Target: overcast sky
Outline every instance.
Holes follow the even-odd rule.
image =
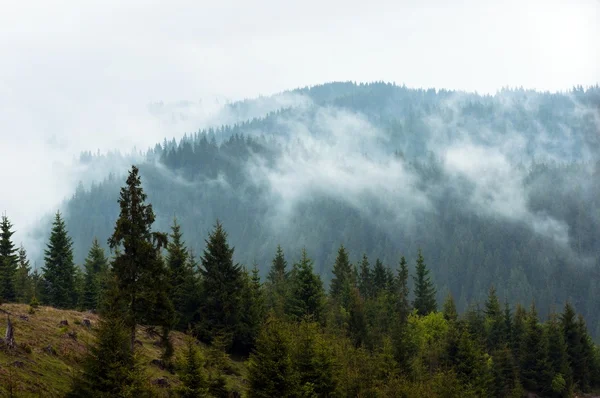
[[[545,90],[565,90],[577,84],[590,85],[600,82],[600,1],[449,1],[307,0],[290,2],[271,0],[250,1],[230,0],[208,1],[40,1],[4,1],[0,15],[0,163],[3,191],[0,195],[0,210],[6,210],[19,232],[17,241],[42,213],[53,211],[60,200],[71,191],[73,177],[67,170],[72,156],[84,149],[145,148],[167,136],[178,136],[195,126],[171,125],[150,115],[146,106],[154,101],[203,100],[206,108],[195,109],[193,122],[198,124],[215,109],[215,98],[233,100],[336,80],[372,81],[383,80],[414,87],[448,88],[491,93],[504,86],[520,86]]]

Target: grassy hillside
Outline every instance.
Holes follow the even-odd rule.
[[[14,337],[18,347],[12,351],[0,342],[0,397],[10,396],[11,387],[15,397],[62,397],[69,389],[72,376],[79,368],[88,344],[92,343],[94,338],[93,330],[98,321],[98,316],[94,314],[40,306],[33,314],[29,313],[29,306],[21,304],[3,304],[0,308],[0,334],[4,337],[9,315],[14,328]],[[157,344],[158,338],[148,334],[145,328],[138,328],[137,339],[141,344],[139,350],[142,362],[145,366],[148,382],[156,386],[156,397],[169,396],[169,392],[179,384],[179,377],[151,362],[160,358],[160,349]],[[243,362],[229,361],[226,377],[229,390],[243,392],[245,368]],[[172,335],[175,350],[175,361],[178,362],[184,342],[184,335],[175,331]],[[211,371],[211,351],[201,346],[201,351],[209,366],[207,371]],[[166,379],[168,386],[161,387],[156,383],[160,379]],[[90,319],[91,329],[84,324],[84,319]],[[60,323],[66,320],[67,326]]]

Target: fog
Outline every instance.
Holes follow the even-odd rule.
[[[306,1],[295,5],[265,0],[257,2],[224,1],[212,4],[193,2],[91,2],[60,1],[51,5],[39,2],[15,2],[4,5],[0,20],[0,161],[3,185],[0,204],[16,227],[15,241],[27,243],[28,231],[36,227],[41,216],[57,209],[64,198],[72,195],[79,180],[100,180],[112,170],[122,170],[124,165],[110,161],[91,169],[74,162],[82,150],[135,154],[166,138],[179,137],[205,126],[232,123],[262,115],[279,107],[296,106],[303,100],[287,94],[271,99],[267,96],[293,88],[336,80],[370,81],[384,80],[415,87],[453,88],[490,94],[507,85],[554,91],[598,82],[600,67],[600,4],[596,1],[554,2],[466,2],[451,6],[442,1],[421,2],[328,2]],[[380,133],[359,116],[327,110],[321,116],[322,127],[331,132],[328,143],[317,141],[300,125],[292,130],[308,151],[305,158],[296,153],[279,160],[276,167],[265,173],[260,163],[253,163],[255,178],[264,178],[274,187],[271,193],[282,201],[278,211],[290,211],[305,191],[341,192],[358,208],[357,197],[383,191],[414,206],[427,207],[427,197],[418,191],[393,189],[392,180],[410,188],[413,178],[401,162],[385,156],[371,162],[363,153],[365,143]],[[448,169],[479,182],[471,200],[482,204],[482,211],[490,210],[507,216],[524,215],[520,192],[519,175],[506,165],[506,152],[480,147],[455,146],[442,153],[440,148],[432,148],[436,154],[445,156]],[[559,241],[564,238],[564,228],[553,220],[535,215],[526,215],[542,231],[550,231]],[[226,103],[266,95],[249,108],[231,110]],[[494,179],[474,174],[483,158],[495,168]],[[511,187],[511,204],[507,209],[499,185]],[[481,156],[465,164],[463,153],[468,148]],[[346,154],[341,164],[337,152]],[[390,210],[398,204],[386,203]]]

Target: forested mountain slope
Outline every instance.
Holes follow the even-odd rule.
[[[255,261],[264,275],[279,243],[294,260],[304,246],[310,249],[317,270],[328,282],[338,246],[343,243],[356,265],[364,252],[373,260],[377,257],[395,270],[401,254],[406,256],[413,268],[418,248],[422,248],[438,288],[439,303],[450,289],[461,312],[472,302],[482,302],[491,284],[510,302],[535,302],[542,315],[569,300],[585,317],[593,334],[600,335],[598,287],[600,283],[600,87],[577,88],[567,93],[554,94],[520,90],[504,90],[491,97],[453,91],[415,90],[384,83],[362,84],[334,83],[286,92],[282,108],[246,122],[198,131],[177,142],[167,140],[148,151],[139,165],[145,189],[157,215],[157,228],[165,232],[176,215],[191,249],[200,254],[210,228],[218,217],[229,233],[237,261],[250,265]],[[121,175],[112,175],[100,183],[85,182],[64,205],[67,227],[74,240],[76,260],[81,263],[95,237],[106,243],[119,212],[115,199],[128,167],[126,157]],[[92,169],[107,160],[100,155],[82,154],[81,163]],[[254,115],[252,100],[230,105],[233,113]],[[44,225],[39,234],[46,236],[50,228]]]

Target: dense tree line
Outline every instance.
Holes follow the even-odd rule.
[[[247,122],[199,131],[178,141],[167,140],[148,151],[139,169],[157,212],[156,227],[167,231],[175,216],[189,221],[181,225],[180,232],[186,236],[204,236],[218,217],[236,243],[235,261],[247,263],[257,260],[261,277],[266,277],[273,247],[279,244],[296,254],[304,247],[310,248],[315,270],[327,285],[333,278],[334,253],[330,247],[340,241],[356,255],[365,252],[369,258],[379,257],[382,264],[395,264],[397,252],[404,252],[413,273],[419,247],[426,253],[431,265],[430,277],[437,285],[436,302],[442,302],[447,291],[452,291],[459,313],[484,300],[491,283],[512,304],[535,301],[542,316],[570,300],[587,319],[593,336],[600,337],[600,318],[597,311],[600,228],[600,163],[589,154],[600,154],[600,145],[593,113],[587,114],[581,109],[600,102],[600,89],[594,87],[553,94],[522,90],[504,90],[491,97],[437,90],[415,90],[382,83],[366,84],[338,83],[295,91],[314,100],[313,107],[283,109]],[[292,138],[284,145],[275,138],[295,134],[289,126],[300,122],[317,137],[328,134],[318,115],[323,106],[360,113],[385,134],[382,152],[396,152],[396,160],[417,177],[417,183],[429,196],[432,211],[412,210],[406,223],[380,205],[384,194],[361,197],[360,208],[369,209],[369,214],[344,200],[345,192],[338,195],[314,192],[280,223],[272,210],[278,206],[267,187],[256,182],[248,172],[248,162],[258,159],[269,168],[280,156],[307,150]],[[528,212],[563,222],[568,241],[559,243],[539,231],[551,233],[552,225],[535,228],[525,219],[487,215],[473,207],[466,196],[475,188],[446,170],[442,161],[427,152],[427,141],[439,136],[449,141],[463,131],[475,143],[497,143],[514,136],[517,130],[524,148],[511,155],[512,167],[522,173]],[[119,193],[120,179],[113,175],[86,188],[82,185],[65,207],[65,219],[74,237],[73,250],[76,262],[83,262],[91,241],[97,236],[104,249],[118,215],[113,199]],[[198,238],[187,243],[193,253],[202,253],[203,241]],[[92,165],[101,155],[83,154],[82,160]],[[439,132],[425,122],[433,119],[440,121]],[[398,214],[403,212],[403,203],[398,203]],[[415,288],[412,277],[407,286]]]
[[[576,391],[589,391],[600,386],[600,351],[590,338],[584,318],[567,302],[560,313],[551,313],[543,323],[533,302],[527,311],[521,305],[511,306],[506,299],[503,306],[494,286],[489,289],[483,308],[472,305],[460,315],[451,293],[439,307],[436,298],[437,288],[423,253],[419,249],[413,274],[402,255],[394,271],[377,258],[372,266],[366,253],[354,264],[345,246],[339,246],[332,265],[334,276],[327,290],[306,248],[290,266],[282,246],[276,248],[265,282],[261,282],[256,264],[251,271],[233,260],[234,252],[222,223],[217,221],[207,238],[199,262],[186,245],[178,221],[173,219],[170,235],[152,230],[155,217],[152,205],[147,202],[137,167],[132,168],[119,197],[120,214],[109,242],[114,252],[109,260],[96,239],[92,242],[83,274],[79,276],[72,259],[72,242],[60,213],[56,214],[47,248],[45,265],[39,278],[29,273],[24,249],[16,250],[11,238],[13,228],[5,215],[0,243],[3,265],[11,261],[14,289],[3,290],[3,299],[25,301],[39,297],[43,303],[64,308],[85,308],[99,311],[102,319],[81,373],[76,375],[70,396],[153,396],[147,378],[136,357],[135,334],[139,323],[160,328],[164,362],[170,363],[173,353],[169,335],[172,329],[189,332],[183,363],[171,363],[183,384],[175,393],[181,396],[224,396],[228,393],[221,374],[209,374],[195,344],[194,338],[224,353],[248,356],[249,396],[463,396],[518,397],[529,391],[545,396],[568,397]],[[43,286],[37,294],[35,284]]]

